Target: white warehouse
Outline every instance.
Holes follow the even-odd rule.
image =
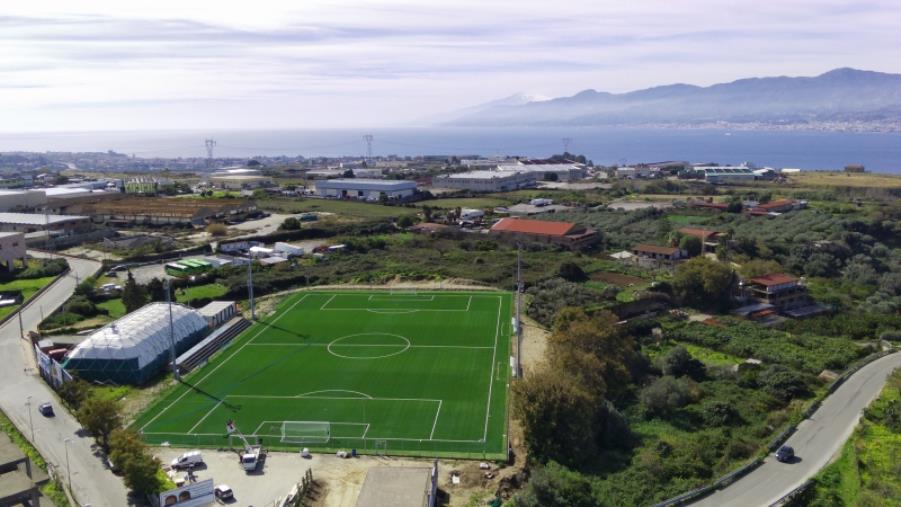
[[[320,196],[327,197],[345,198],[372,201],[379,201],[383,198],[390,200],[401,200],[413,196],[416,190],[416,182],[406,180],[384,180],[357,178],[341,179],[319,180],[315,181],[316,191]]]
[[[538,173],[509,171],[476,170],[467,172],[451,174],[434,178],[433,185],[440,188],[467,189],[472,191],[487,192],[507,191],[533,186],[537,183]]]

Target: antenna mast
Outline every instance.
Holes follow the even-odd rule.
[[[367,145],[367,165],[370,165],[372,161],[372,144],[374,137],[372,134],[367,134],[363,136],[363,138]]]
[[[214,139],[206,139],[204,142],[207,155],[207,166],[212,168],[213,163],[214,153],[214,149],[217,143]]]

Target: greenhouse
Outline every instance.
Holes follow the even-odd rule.
[[[169,309],[167,303],[151,303],[97,330],[70,352],[62,367],[86,381],[121,384],[142,384],[153,378],[164,368],[170,357],[170,346]],[[203,338],[210,330],[206,320],[196,310],[180,304],[172,304],[172,324],[176,355],[186,350]]]

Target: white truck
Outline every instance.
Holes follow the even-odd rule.
[[[240,439],[244,446],[243,451],[239,453],[240,458],[240,462],[245,471],[250,472],[256,471],[260,464],[265,457],[265,452],[260,444],[251,445],[244,436],[236,427],[232,421],[228,421],[227,430],[230,435],[234,435]]]

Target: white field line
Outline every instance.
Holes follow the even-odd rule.
[[[497,349],[497,345],[500,332],[501,318],[501,313],[503,300],[502,297],[498,296],[498,309],[495,338],[493,355],[492,356],[492,366],[491,370],[488,397],[486,404],[486,413],[483,437],[482,441],[487,443],[487,436],[490,413],[490,407],[492,399],[492,392],[494,379]]]
[[[397,294],[370,294],[367,300],[372,302],[377,301],[412,301],[416,302],[420,301],[425,302],[430,302],[434,301],[435,295],[427,295],[405,294],[401,295]]]
[[[429,440],[433,440],[434,434],[439,416],[441,410],[442,404],[443,403],[439,401],[439,404],[437,409],[436,412],[433,424],[430,434]]]
[[[471,306],[472,300],[472,296],[469,296],[466,309],[464,310],[467,312],[469,312]]]
[[[370,424],[367,423],[365,429],[361,438],[365,439],[368,432],[370,428]]]
[[[262,346],[285,347],[328,347],[329,345],[340,348],[347,347],[398,347],[405,346],[397,343],[387,344],[324,344],[320,343],[312,344],[288,343],[253,343],[252,345],[258,347]],[[463,349],[494,349],[490,346],[475,346],[453,345],[411,345],[407,348],[440,348]]]
[[[378,438],[375,440],[395,441],[418,442],[428,441],[444,443],[483,443],[482,439],[473,439],[469,440],[461,439],[424,439],[395,437],[388,437],[384,438]],[[222,433],[198,433],[192,434],[173,432],[146,432],[143,434],[150,435],[187,436],[216,436],[221,437]],[[256,437],[279,437],[282,435],[262,434],[255,434]],[[342,438],[362,438],[360,437],[339,437]],[[364,423],[347,423],[350,424],[366,424]],[[329,423],[333,425],[338,423]]]
[[[217,408],[224,402],[221,400],[215,404],[213,408],[208,411],[197,423],[188,430],[188,434],[193,433],[196,428]]]
[[[320,310],[324,310],[325,308],[337,295],[331,295],[331,296],[320,308]]]
[[[263,399],[284,399],[289,400],[306,399],[329,400],[360,401],[393,401],[416,402],[431,402],[440,404],[443,401],[438,399],[416,398],[398,398],[384,397],[362,398],[354,398],[338,396],[310,396],[305,394],[297,395],[270,395],[232,394],[225,397],[230,398],[252,399],[256,398]]]
[[[240,347],[194,384],[194,386],[199,386],[202,382],[230,360],[267,329],[267,326],[261,326],[261,329]],[[188,394],[191,390],[186,388],[185,392],[164,408],[141,428],[141,432],[163,414]],[[276,317],[270,324],[273,324],[286,314],[290,312],[293,308],[306,299],[309,294],[304,295],[283,312]]]
[[[323,311],[369,311],[375,313],[397,313],[406,312],[410,313],[417,312],[468,312],[468,309],[448,309],[400,308],[381,309],[363,308],[319,308]]]

